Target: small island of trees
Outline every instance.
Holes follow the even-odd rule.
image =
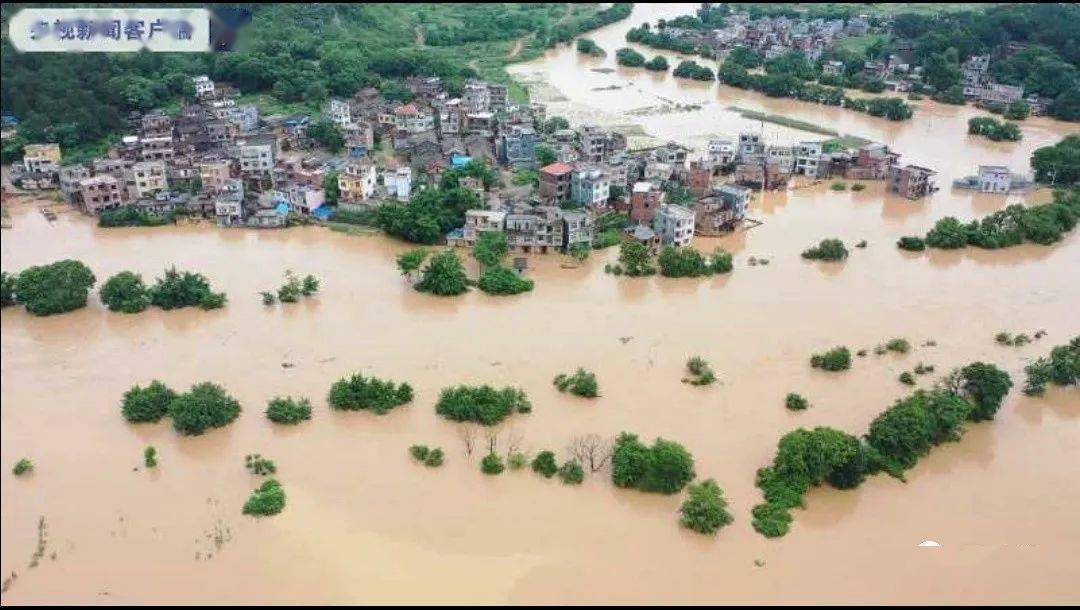
[[[366,378],[360,373],[355,373],[349,377],[340,379],[331,386],[327,399],[331,408],[338,410],[369,410],[379,415],[384,415],[396,407],[411,402],[413,398],[413,388],[407,383],[397,384],[393,381],[370,377]]]
[[[531,411],[531,403],[523,390],[511,387],[505,387],[500,390],[488,385],[476,386],[462,385],[443,389],[436,405],[436,413],[451,420],[461,422],[473,422],[489,426],[497,424],[513,413],[527,413]]]
[[[683,489],[695,476],[693,457],[680,443],[657,438],[651,448],[639,441],[637,435],[622,432],[616,441],[612,457],[612,481],[619,488],[634,488],[642,491],[669,494],[674,494]]]

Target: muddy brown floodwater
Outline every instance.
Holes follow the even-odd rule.
[[[439,299],[410,290],[394,267],[394,256],[408,246],[379,236],[350,236],[315,227],[263,232],[196,226],[104,230],[70,210],[49,224],[31,200],[15,204],[2,238],[2,267],[10,271],[67,257],[85,260],[100,279],[127,268],[151,278],[169,264],[203,272],[231,298],[224,310],[112,314],[102,307],[95,291],[87,309],[43,319],[9,307],[2,312],[2,533],[0,575],[16,574],[3,603],[572,602],[1001,602],[1079,603],[1080,395],[1055,388],[1040,400],[1012,391],[995,422],[973,425],[961,442],[938,447],[911,472],[907,484],[879,475],[855,491],[813,490],[786,538],[769,541],[751,530],[749,510],[760,499],[753,472],[772,458],[779,436],[799,426],[831,425],[861,435],[873,417],[910,390],[895,378],[922,360],[942,372],[979,358],[1005,367],[1019,384],[1024,364],[1080,332],[1080,231],[1055,246],[908,254],[893,246],[898,236],[923,232],[945,213],[970,218],[1002,208],[1006,198],[954,192],[946,186],[981,163],[1002,163],[1020,171],[1034,148],[1057,140],[1076,126],[1040,119],[1026,121],[1018,144],[989,144],[964,135],[969,108],[922,107],[911,122],[892,123],[838,110],[620,70],[610,79],[633,82],[641,95],[710,102],[699,112],[646,117],[641,124],[651,134],[699,145],[706,133],[735,133],[743,123],[726,105],[769,110],[892,144],[908,160],[939,168],[943,190],[918,203],[884,195],[881,185],[839,194],[821,185],[763,197],[750,212],[765,225],[696,245],[728,248],[736,257],[732,274],[707,280],[626,279],[602,273],[616,250],[597,253],[580,269],[562,269],[562,257],[530,257],[536,290],[520,297]],[[698,476],[716,478],[730,499],[735,522],[712,539],[680,529],[676,514],[681,499],[615,489],[603,473],[574,488],[524,472],[488,477],[465,452],[458,426],[434,416],[438,389],[461,382],[520,385],[533,398],[534,413],[515,417],[499,429],[500,449],[514,438],[523,450],[563,449],[573,434],[630,432],[679,440],[695,455]],[[167,424],[131,426],[120,418],[118,400],[127,387],[157,378],[179,389],[204,379],[222,383],[245,407],[237,423],[197,438],[179,438]],[[608,83],[571,49],[513,69],[549,81],[566,101],[552,103],[552,112],[631,123],[622,112],[641,105],[623,91],[592,92],[582,82]],[[324,396],[333,380],[354,371],[412,382],[417,400],[385,416],[329,412]],[[258,481],[242,467],[245,453],[274,458],[289,499],[284,513],[261,521],[242,516],[239,508]],[[868,348],[897,335],[917,345],[912,354],[859,358],[851,371],[831,375],[808,367],[809,354],[839,344]],[[278,286],[285,268],[323,278],[319,296],[292,306],[262,307],[257,292]],[[272,426],[261,413],[277,394],[311,396],[314,420],[289,429]],[[689,11],[681,6],[638,5],[632,17],[592,35],[611,57],[629,26]],[[603,397],[591,402],[557,393],[550,379],[579,365],[597,372]],[[831,236],[870,244],[841,265],[803,262],[800,250]],[[704,389],[680,383],[686,358],[697,353],[711,362],[721,381]],[[444,447],[448,460],[440,470],[415,465],[406,452],[415,442]],[[1031,332],[1041,327],[1049,337],[1019,349],[995,345],[996,331]],[[782,407],[787,391],[804,393],[815,406],[797,414]],[[140,468],[145,445],[158,447],[160,466],[151,473]],[[42,516],[48,532],[40,565],[30,569]],[[9,469],[23,455],[37,465],[31,477],[14,478]],[[770,137],[814,137],[767,126]],[[747,266],[750,255],[770,258],[769,266]],[[942,547],[918,548],[928,538]]]

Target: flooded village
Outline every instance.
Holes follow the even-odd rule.
[[[1041,397],[1021,393],[1026,367],[1079,334],[1080,230],[1051,245],[905,251],[895,245],[902,236],[926,234],[945,215],[973,221],[1012,206],[1050,203],[1056,184],[1036,181],[1031,155],[1079,132],[1076,124],[1036,113],[1020,123],[1021,141],[994,141],[967,133],[990,95],[1008,95],[975,57],[963,75],[969,105],[912,100],[913,117],[904,121],[618,64],[615,48],[685,60],[691,55],[627,40],[630,29],[699,12],[700,4],[635,4],[629,17],[587,32],[607,56],[585,54],[566,44],[506,68],[529,100],[515,100],[510,85],[476,77],[457,84],[433,76],[405,78],[409,101],[390,99],[374,86],[327,98],[316,113],[263,114],[230,83],[195,76],[191,103],[129,116],[130,132],[97,155],[66,163],[62,144],[33,141],[4,173],[2,268],[9,273],[64,259],[82,260],[100,281],[127,269],[150,281],[171,265],[200,272],[229,295],[225,308],[112,313],[92,289],[86,308],[44,318],[7,306],[0,317],[2,367],[0,453],[5,468],[32,457],[33,474],[6,477],[1,495],[3,603],[631,603],[1077,603],[1075,555],[1080,543],[1076,458],[1080,405],[1076,387],[1052,387]],[[874,475],[855,490],[813,485],[785,537],[766,538],[751,526],[758,469],[769,464],[784,433],[827,425],[861,437],[878,414],[916,389],[931,390],[949,371],[977,360],[994,364],[1014,382],[994,420],[969,424],[962,440],[937,446],[900,478]],[[696,480],[715,479],[734,519],[713,538],[679,527],[680,495],[641,493],[611,485],[608,467],[573,486],[522,471],[487,477],[477,465],[485,452],[570,455],[583,437],[614,438],[622,431],[679,441],[693,454]],[[476,203],[420,245],[433,252],[453,248],[471,278],[485,269],[470,253],[489,231],[503,233],[516,273],[536,283],[525,295],[496,296],[477,289],[453,298],[421,293],[394,263],[417,244],[390,229],[384,211],[458,189]],[[118,412],[126,390],[157,379],[180,391],[206,379],[225,387],[244,409],[233,425],[196,436],[178,436],[167,422],[131,425]],[[807,53],[883,27],[860,19],[804,25],[732,19],[712,34],[672,31],[722,56],[749,32],[762,54],[794,44]],[[443,389],[461,384],[521,388],[532,409],[491,427],[447,421],[434,413]],[[642,243],[653,256],[671,247],[730,253],[734,270],[699,278],[617,276],[621,243]],[[354,373],[409,382],[415,398],[385,415],[331,409],[326,397],[332,382]],[[243,469],[245,455],[272,456],[288,494],[287,509],[269,519],[253,519],[239,510],[260,479]],[[288,307],[266,307],[259,298],[287,269],[320,277],[318,294]],[[310,396],[312,419],[286,428],[265,419],[265,404],[274,396]],[[580,367],[595,373],[601,394],[590,401],[558,391],[551,378]],[[868,352],[840,374],[809,366],[810,355],[841,345]],[[799,253],[828,237],[859,244],[843,262],[807,261]],[[717,382],[699,387],[682,380],[693,355],[709,361]],[[443,448],[446,465],[427,469],[408,457],[418,443]],[[910,90],[915,67],[898,70],[883,62],[891,96]],[[1039,331],[1047,338],[1013,346],[995,342],[995,334]],[[919,363],[937,370],[907,387],[896,378]],[[910,352],[871,353],[894,336],[910,340]],[[783,408],[789,391],[809,397],[806,411]],[[160,466],[144,467],[144,447],[155,446]]]

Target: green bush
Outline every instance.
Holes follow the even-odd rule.
[[[569,392],[578,396],[592,398],[599,396],[598,389],[598,385],[594,374],[579,367],[576,372],[571,375],[560,374],[556,376],[553,382],[560,392]]]
[[[654,71],[666,71],[669,67],[668,62],[664,56],[655,56],[644,64],[644,66],[647,70]]]
[[[327,398],[329,404],[332,408],[340,410],[370,410],[381,416],[396,407],[411,402],[413,398],[413,390],[408,383],[395,384],[392,380],[382,380],[374,377],[366,378],[359,372],[349,377],[340,379],[332,385]]]
[[[16,304],[15,287],[17,276],[4,272],[0,272],[0,307],[7,307]]]
[[[961,391],[962,395],[972,402],[973,406],[969,417],[973,421],[979,421],[992,420],[1013,385],[1010,376],[1004,371],[992,364],[980,362],[974,362],[960,369]]]
[[[470,421],[490,426],[499,423],[513,412],[526,413],[531,410],[531,404],[523,390],[509,387],[498,390],[488,385],[476,386],[460,386],[443,389],[436,405],[436,413],[454,421]]]
[[[829,350],[823,354],[816,354],[811,357],[811,365],[815,368],[820,368],[827,371],[840,371],[850,369],[851,363],[851,355],[849,349],[844,346],[839,346]]]
[[[157,452],[155,447],[151,446],[147,446],[144,450],[144,464],[146,468],[154,468],[158,465],[157,458]]]
[[[713,479],[708,479],[699,484],[691,484],[688,489],[688,497],[680,507],[681,516],[680,521],[683,526],[703,534],[713,534],[733,521],[733,516],[727,511],[727,504],[723,492]]]
[[[13,467],[12,473],[16,476],[21,476],[31,472],[35,469],[32,461],[26,458],[20,458]]]
[[[546,478],[550,478],[555,475],[558,470],[558,466],[553,452],[545,450],[540,452],[532,461],[531,466],[532,470],[540,474]]]
[[[200,274],[189,272],[178,272],[174,266],[165,270],[163,276],[156,279],[156,283],[148,290],[151,304],[166,310],[192,306],[203,306],[216,300],[212,291],[208,280]]]
[[[779,505],[770,503],[763,503],[755,506],[752,510],[752,525],[755,530],[767,537],[771,538],[784,536],[789,530],[792,519],[789,510]]]
[[[619,65],[630,67],[642,67],[645,63],[645,57],[633,49],[626,47],[616,50],[616,60]]]
[[[911,372],[905,371],[899,375],[899,381],[907,385],[915,385],[916,382],[914,377]]]
[[[909,341],[903,338],[893,338],[886,343],[885,346],[886,350],[901,353],[908,353],[911,349],[911,345]]]
[[[564,484],[575,485],[581,484],[584,480],[584,471],[581,465],[576,460],[570,460],[563,464],[558,471],[558,475]]]
[[[427,455],[423,461],[424,465],[428,467],[440,467],[444,461],[444,451],[440,448],[433,448]]]
[[[279,513],[285,508],[286,497],[284,490],[276,479],[267,479],[260,487],[253,491],[243,507],[243,514],[258,516],[271,516]]]
[[[295,399],[291,397],[285,397],[279,396],[269,400],[266,412],[267,418],[276,423],[283,424],[297,424],[303,421],[311,419],[312,408],[309,400],[306,398]]]
[[[187,435],[200,435],[209,428],[223,427],[234,421],[241,413],[241,406],[235,399],[228,395],[222,387],[209,382],[204,382],[194,386],[187,392],[176,397],[169,405],[169,414],[172,418],[174,427],[179,433]]]
[[[496,265],[484,270],[476,284],[483,292],[493,295],[513,295],[531,291],[534,287],[534,280],[523,277],[517,272],[507,267],[500,265]]]
[[[693,458],[683,446],[675,442],[657,438],[652,447],[648,447],[639,441],[637,436],[624,432],[619,437],[615,445],[612,459],[612,480],[617,487],[636,488],[642,491],[672,494],[681,490],[695,476]]]
[[[442,296],[451,296],[461,294],[468,290],[468,281],[463,265],[455,252],[449,248],[430,257],[427,267],[423,270],[421,279],[415,286],[416,290]]]
[[[122,271],[108,279],[101,287],[100,296],[102,301],[110,311],[129,313],[138,313],[144,311],[150,304],[148,292],[140,276],[130,271]]]
[[[45,316],[72,311],[86,306],[89,289],[95,284],[96,278],[90,269],[79,261],[67,259],[41,266],[32,266],[22,271],[15,280],[13,288],[16,300],[24,304],[32,315]]]
[[[1080,335],[1071,340],[1068,344],[1054,347],[1048,357],[1040,358],[1026,368],[1027,379],[1024,391],[1027,395],[1038,396],[1044,394],[1048,384],[1053,383],[1060,386],[1074,386],[1080,383]]]
[[[805,410],[810,406],[809,401],[804,397],[796,393],[788,393],[785,399],[785,406],[791,410]]]
[[[501,474],[505,469],[503,461],[498,455],[492,452],[486,455],[481,461],[481,469],[484,474],[493,475]]]
[[[529,464],[528,456],[521,452],[513,452],[508,455],[507,464],[510,469],[515,471],[523,468]]]
[[[430,453],[430,449],[425,445],[412,445],[409,450],[411,456],[416,460],[422,462],[426,460]]]
[[[142,388],[138,385],[134,386],[124,394],[121,407],[124,418],[131,423],[156,422],[168,414],[170,405],[177,395],[176,393],[159,381],[153,380],[146,388]]]
[[[922,251],[925,249],[926,245],[925,241],[921,238],[916,236],[903,236],[897,242],[897,246],[901,249],[909,251]]]
[[[245,468],[252,474],[260,476],[265,476],[273,474],[277,471],[275,462],[258,454],[249,454],[245,456]]]
[[[825,239],[820,242],[818,246],[807,249],[802,254],[803,258],[814,260],[839,261],[847,258],[848,252],[843,242],[837,239]]]

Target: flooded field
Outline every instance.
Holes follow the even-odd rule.
[[[591,35],[610,54],[606,60],[583,59],[569,48],[512,69],[566,99],[550,105],[549,114],[641,126],[650,135],[698,146],[710,137],[756,125],[727,106],[765,110],[890,144],[907,160],[937,169],[942,190],[920,203],[885,195],[881,184],[838,194],[822,184],[756,198],[750,215],[765,224],[721,239],[695,240],[699,248],[725,247],[736,255],[732,274],[707,280],[627,279],[602,273],[617,250],[598,251],[579,269],[563,269],[560,255],[528,259],[536,290],[520,297],[437,298],[412,291],[394,267],[394,256],[409,246],[380,236],[351,236],[313,227],[275,231],[223,230],[210,225],[105,230],[71,210],[49,224],[31,199],[15,204],[0,244],[0,263],[6,272],[62,258],[80,258],[102,280],[127,268],[151,278],[170,264],[204,273],[231,300],[224,310],[110,314],[93,292],[87,309],[43,319],[9,307],[0,316],[0,463],[7,470],[23,455],[35,461],[35,474],[18,479],[5,472],[0,500],[0,577],[15,574],[3,603],[247,603],[832,602],[1079,603],[1080,394],[1053,389],[1040,400],[1013,391],[994,422],[972,425],[962,442],[939,447],[910,472],[907,484],[879,475],[854,491],[813,490],[786,538],[767,540],[751,529],[749,509],[760,500],[753,473],[772,458],[779,436],[798,426],[830,425],[858,434],[895,399],[911,391],[895,378],[922,360],[942,372],[977,359],[1001,365],[1019,384],[1024,365],[1080,332],[1080,230],[1055,246],[910,254],[894,247],[898,236],[925,232],[939,216],[978,217],[1021,199],[951,191],[951,180],[988,163],[1025,171],[1031,151],[1077,128],[1041,118],[1024,121],[1021,143],[988,143],[964,135],[974,109],[923,105],[910,122],[894,123],[836,109],[622,69],[603,75],[629,26],[691,11],[676,5],[638,5],[630,19]],[[487,431],[475,431],[477,450],[467,457],[460,426],[435,417],[434,406],[440,387],[482,382],[523,387],[534,401],[533,413],[511,417],[498,431],[498,445],[560,452],[575,434],[630,432],[679,440],[694,454],[699,478],[715,478],[727,494],[736,521],[711,539],[678,526],[679,497],[615,489],[605,472],[574,488],[524,472],[485,477],[477,467]],[[121,393],[155,377],[178,389],[206,379],[223,384],[245,408],[234,425],[193,438],[180,438],[167,422],[132,427],[119,416]],[[332,381],[354,371],[411,382],[417,399],[387,415],[330,412],[324,397]],[[283,514],[258,521],[240,514],[241,505],[259,481],[244,470],[244,455],[256,452],[276,460],[289,503]],[[913,353],[859,358],[850,371],[834,375],[809,368],[808,355],[838,344],[868,349],[895,335],[912,340]],[[320,295],[294,305],[264,308],[257,293],[278,287],[285,269],[322,278]],[[267,399],[279,394],[309,396],[315,408],[314,420],[286,430],[263,416]],[[869,243],[841,265],[805,262],[798,253],[826,236]],[[590,402],[558,393],[550,379],[580,366],[596,372],[603,397]],[[710,360],[721,382],[707,388],[681,384],[685,361],[694,354]],[[446,449],[446,466],[431,470],[413,463],[406,449],[417,442]],[[998,330],[1030,333],[1046,328],[1049,337],[1018,349],[993,343]],[[627,112],[663,101],[704,104],[702,110],[634,117]],[[817,137],[766,123],[767,137],[788,141]],[[792,413],[782,405],[788,391],[803,393],[815,406]],[[142,469],[142,449],[152,443],[159,451],[157,471]],[[747,266],[749,256],[770,258],[769,266]],[[928,538],[942,548],[918,548]]]

